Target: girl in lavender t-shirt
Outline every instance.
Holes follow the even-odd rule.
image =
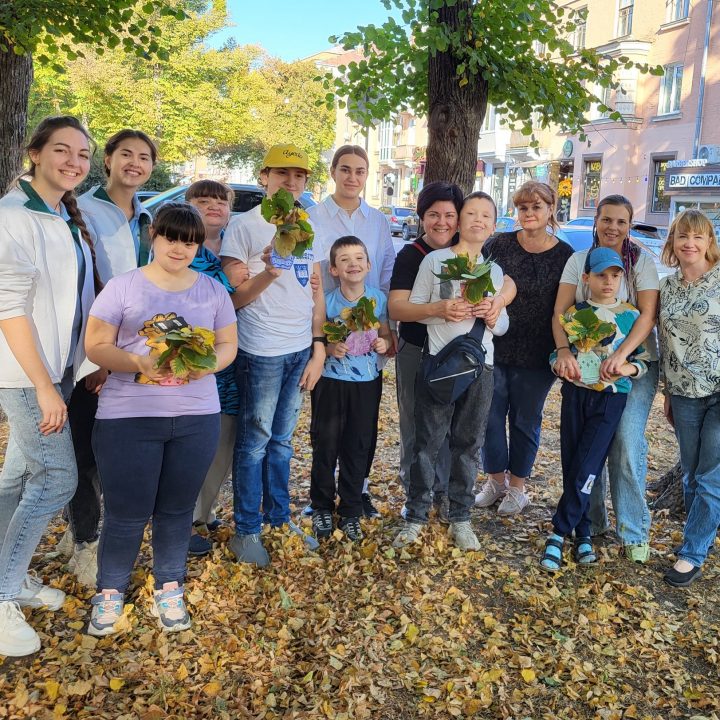
[[[194,504],[217,447],[220,409],[214,373],[228,366],[236,356],[237,344],[235,313],[226,290],[220,283],[189,268],[205,235],[198,211],[186,204],[169,204],[160,209],[151,228],[153,259],[149,265],[111,279],[91,308],[86,337],[86,351],[93,361],[112,372],[101,392],[92,440],[104,494],[105,518],[100,538],[97,585],[88,632],[95,636],[111,635],[123,610],[123,602],[148,518],[152,517],[153,573],[155,581],[155,603],[153,611],[164,631],[186,630],[191,622],[183,600],[183,586]],[[148,342],[159,327],[155,323],[174,320],[215,331],[216,368],[191,372],[186,381],[177,383],[167,370],[157,370]]]

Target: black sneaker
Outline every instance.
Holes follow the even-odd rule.
[[[350,517],[348,518],[341,518],[338,524],[338,528],[343,531],[347,538],[354,542],[362,540],[363,536],[362,530],[360,524],[360,519],[356,517]]]
[[[381,513],[374,507],[370,493],[362,493],[362,497],[363,515],[368,518],[377,518],[381,517]]]
[[[312,512],[312,520],[313,532],[318,540],[329,538],[333,531],[333,520],[332,513],[328,511],[317,510]]]
[[[213,545],[211,541],[199,534],[193,534],[190,539],[188,553],[188,555],[195,557],[199,557],[207,555],[212,551]]]

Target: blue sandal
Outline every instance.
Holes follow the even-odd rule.
[[[584,536],[586,537],[576,537],[574,544],[574,557],[576,562],[581,565],[589,565],[597,562],[597,556],[592,545],[592,541],[590,537]]]
[[[540,562],[541,568],[549,572],[558,572],[563,564],[563,558],[562,553],[564,545],[564,540],[558,536],[553,534],[548,537],[546,541],[543,555]]]

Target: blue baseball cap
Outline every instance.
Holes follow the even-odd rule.
[[[599,273],[611,267],[617,267],[624,271],[625,269],[623,261],[619,254],[615,251],[609,248],[603,247],[596,247],[589,251],[586,257],[585,268],[585,272]]]

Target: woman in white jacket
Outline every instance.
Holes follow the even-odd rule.
[[[76,377],[86,375],[83,334],[86,318],[94,296],[92,245],[72,192],[86,176],[90,166],[89,134],[73,117],[53,117],[42,120],[27,146],[30,168],[25,178],[0,201],[0,406],[8,418],[10,433],[0,480],[0,655],[17,656],[29,655],[40,648],[39,636],[26,621],[21,606],[60,609],[65,593],[42,584],[27,572],[33,553],[51,519],[73,495],[77,475],[65,401]]]

